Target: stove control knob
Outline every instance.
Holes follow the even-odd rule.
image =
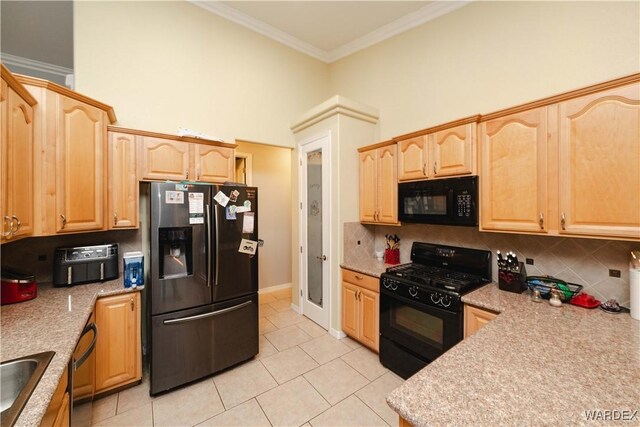
[[[389,289],[391,286],[391,282],[393,282],[389,279],[384,279],[383,282],[383,286],[387,289]]]
[[[409,293],[412,297],[416,297],[418,293],[418,291],[417,287],[413,286],[411,287],[410,287],[408,291]]]
[[[394,289],[394,291],[398,289],[398,282],[396,281],[391,281],[391,282],[390,286],[393,291]]]
[[[443,307],[449,307],[451,304],[451,300],[450,296],[446,295],[444,295],[441,299],[441,301],[440,302]]]
[[[438,304],[441,302],[441,298],[439,294],[435,292],[431,294],[431,300],[434,304]]]

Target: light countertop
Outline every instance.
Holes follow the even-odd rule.
[[[387,403],[404,418],[415,426],[462,425],[486,426],[507,425],[579,425],[590,424],[584,411],[617,411],[620,416],[633,417],[633,411],[640,410],[640,322],[631,318],[629,314],[608,314],[597,308],[590,310],[566,304],[557,309],[546,303],[531,303],[528,292],[517,294],[500,291],[495,283],[463,296],[463,302],[501,313],[475,334],[454,347],[409,379],[387,397]],[[627,425],[640,425],[640,412],[629,422],[618,421]]]
[[[124,288],[122,278],[110,281],[69,287],[56,288],[49,284],[38,284],[37,298],[20,303],[2,306],[0,310],[1,333],[0,360],[5,361],[45,351],[55,351],[55,355],[27,403],[16,423],[16,426],[34,426],[39,425],[73,352],[84,327],[93,309],[97,298],[135,291],[139,291],[144,288]]]
[[[395,266],[394,265],[386,264],[381,260],[378,260],[372,257],[372,258],[361,259],[356,261],[343,262],[340,267],[371,276],[379,278],[381,274],[385,272],[387,268]]]

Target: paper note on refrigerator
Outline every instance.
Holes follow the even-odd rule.
[[[251,211],[251,208],[250,207],[242,206],[237,206],[236,211],[236,213],[240,213],[249,212]]]
[[[214,196],[214,200],[222,206],[225,207],[228,203],[230,199],[221,191],[220,191]]]
[[[258,243],[257,241],[254,241],[246,239],[242,239],[240,244],[239,251],[241,253],[245,253],[251,255],[255,255],[257,249]]]
[[[254,213],[252,212],[247,212],[244,214],[243,223],[243,229],[242,233],[253,233],[254,231]],[[236,208],[236,212],[238,212],[237,210]]]

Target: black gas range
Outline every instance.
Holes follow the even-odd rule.
[[[461,296],[491,281],[491,251],[482,250],[418,242],[414,242],[411,251],[411,263],[391,267],[381,275],[380,322],[380,360],[382,364],[404,378],[411,376],[460,341],[463,336],[463,318]]]

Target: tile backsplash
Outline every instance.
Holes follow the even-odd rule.
[[[142,238],[140,230],[121,230],[112,231],[51,236],[46,237],[28,238],[3,244],[1,248],[1,264],[15,267],[35,274],[37,283],[48,283],[52,281],[53,261],[54,250],[59,247],[85,246],[112,243],[119,243],[119,271],[122,272],[122,255],[126,252],[142,250]],[[38,257],[45,257],[46,259],[40,261]]]
[[[374,251],[383,249],[385,245],[384,234],[397,234],[400,238],[401,263],[409,262],[411,245],[415,241],[492,250],[494,263],[496,251],[514,251],[522,262],[527,258],[532,258],[535,265],[526,265],[527,275],[550,275],[569,282],[584,285],[584,290],[602,301],[613,298],[625,306],[629,306],[629,259],[631,249],[640,249],[640,243],[597,239],[569,238],[562,237],[480,232],[472,227],[459,227],[417,224],[407,224],[399,227],[363,225],[357,222],[344,224],[344,263],[350,263],[362,259],[374,257]],[[622,275],[618,278],[609,276],[609,269],[619,270]],[[497,282],[497,266],[493,265],[493,279]]]

